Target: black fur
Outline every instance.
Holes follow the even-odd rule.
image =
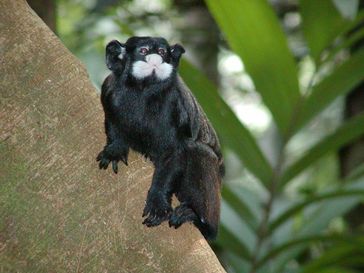
[[[223,175],[223,161],[218,140],[215,132],[198,103],[178,75],[177,70],[180,58],[184,51],[183,47],[179,45],[169,46],[166,40],[162,38],[140,37],[132,37],[124,44],[117,41],[111,41],[106,48],[106,58],[107,66],[112,72],[105,80],[102,87],[101,101],[105,112],[105,127],[107,138],[107,143],[102,152],[98,155],[99,167],[106,169],[110,162],[115,173],[118,171],[117,165],[120,160],[127,164],[129,147],[143,154],[153,162],[155,170],[143,213],[144,220],[143,225],[155,226],[168,219],[169,225],[177,228],[185,222],[193,222],[207,239],[214,239],[217,233],[220,211],[220,197],[221,179]],[[169,77],[163,80],[158,79],[154,73],[150,76],[140,79],[135,78],[131,72],[134,62],[146,58],[139,53],[141,46],[148,46],[150,53],[158,54],[158,48],[162,47],[167,50],[162,57],[163,61],[172,65],[173,69]],[[181,203],[175,210],[171,206],[171,198],[174,193]],[[118,57],[121,53],[122,59]]]

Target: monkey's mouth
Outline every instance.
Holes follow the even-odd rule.
[[[161,56],[157,54],[148,54],[145,59],[147,61],[136,61],[133,65],[132,73],[134,77],[138,78],[136,79],[141,79],[154,75],[159,79],[162,80],[167,79],[171,74],[173,69],[172,65],[165,62],[163,62],[163,60]]]

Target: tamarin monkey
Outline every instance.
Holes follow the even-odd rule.
[[[117,173],[119,160],[127,164],[129,147],[151,160],[155,167],[155,170],[143,213],[144,220],[143,224],[149,227],[158,225],[164,221],[169,221],[169,225],[177,228],[186,222],[193,222],[199,229],[206,239],[214,239],[217,234],[220,211],[220,198],[221,180],[224,173],[223,160],[217,135],[202,109],[188,88],[177,73],[180,57],[185,51],[181,45],[177,44],[170,46],[164,38],[144,37],[131,37],[124,43],[114,40],[109,43],[106,48],[106,65],[112,72],[105,80],[102,86],[101,100],[105,114],[105,128],[107,139],[106,145],[97,157],[100,169],[106,169],[111,162],[113,172]],[[174,193],[180,203],[176,208],[172,208],[171,200]]]

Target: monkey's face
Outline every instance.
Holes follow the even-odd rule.
[[[173,70],[173,66],[170,62],[171,58],[170,48],[166,40],[162,38],[142,38],[134,39],[132,37],[132,42],[130,38],[126,44],[126,51],[132,55],[132,70],[131,72],[134,77],[138,79],[143,79],[147,77],[155,76],[157,79],[162,80],[169,78]]]
[[[154,77],[159,80],[165,80],[171,77],[172,74],[177,68],[181,55],[185,52],[182,46],[178,45],[170,46],[164,38],[140,37],[130,37],[125,44],[122,44],[117,41],[110,42],[107,47],[107,65],[113,72],[122,66],[127,70],[126,72],[130,74],[137,79],[153,78]]]

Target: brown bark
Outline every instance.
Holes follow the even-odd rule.
[[[179,230],[170,229],[166,223],[152,229],[142,225],[141,215],[153,170],[152,166],[135,153],[131,154],[129,167],[122,167],[116,176],[109,170],[99,171],[94,157],[104,145],[103,114],[98,97],[82,65],[61,43],[28,6],[24,0],[0,1],[0,121],[0,272],[190,272],[224,272],[216,257],[198,231],[191,225],[184,225]]]

